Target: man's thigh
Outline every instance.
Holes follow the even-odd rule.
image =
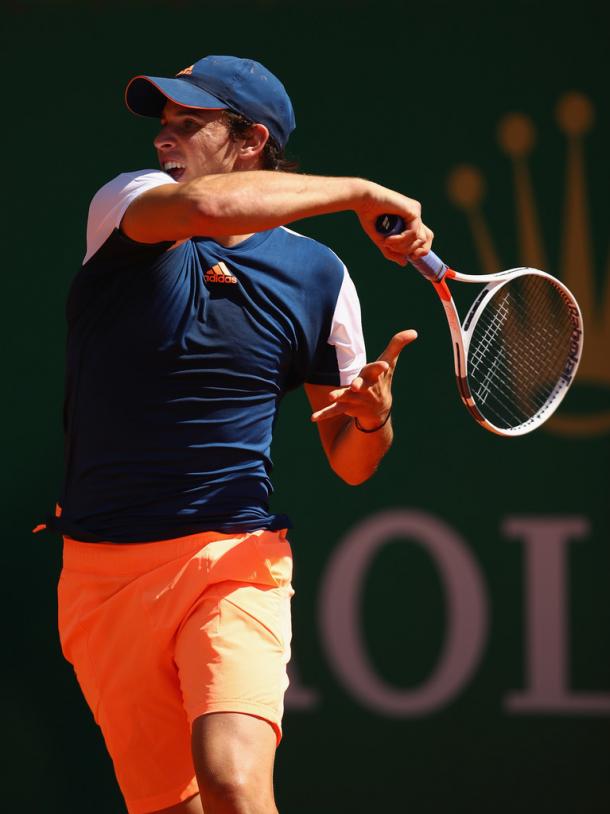
[[[291,562],[288,543],[276,535],[266,534],[254,540],[250,554],[240,554],[245,563],[244,576],[255,576],[258,583],[228,579],[210,585],[179,631],[175,644],[174,657],[178,670],[185,709],[192,727],[198,716],[215,713],[238,713],[268,722],[275,732],[276,744],[280,742],[284,695],[288,685],[287,666],[290,655],[291,624],[290,619],[290,600],[293,592],[290,583]]]
[[[275,731],[277,744],[280,740],[284,695],[288,685],[287,664],[290,654],[289,641],[289,599],[276,588],[262,589],[256,586],[224,582],[207,590],[198,608],[186,622],[177,639],[174,654],[179,676],[185,710],[192,725],[200,715],[211,713],[241,713],[269,721]]]

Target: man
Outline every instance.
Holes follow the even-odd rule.
[[[291,555],[285,532],[289,520],[268,510],[271,430],[283,394],[304,383],[330,466],[350,485],[369,479],[391,442],[391,379],[399,352],[416,336],[412,330],[395,335],[378,361],[366,364],[357,295],[346,268],[331,250],[282,226],[300,218],[351,209],[384,256],[401,264],[428,251],[432,240],[416,201],[362,179],[309,177],[281,171],[284,147],[294,126],[292,107],[282,83],[259,63],[227,56],[205,57],[173,78],[137,77],[127,86],[126,103],[133,112],[161,118],[155,144],[161,169],[121,174],[96,193],[89,211],[86,258],[69,294],[66,414],[66,468],[60,515],[52,524],[64,534],[64,565],[58,590],[61,644],[103,733],[130,814],[271,814],[275,811],[272,777],[275,749],[279,741],[290,637]],[[383,239],[374,228],[378,215],[395,212],[408,224],[405,233]]]

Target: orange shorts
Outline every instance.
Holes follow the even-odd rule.
[[[284,694],[288,684],[286,667],[290,654],[290,612],[292,556],[285,532],[259,531],[238,535],[207,532],[167,541],[139,544],[90,544],[64,538],[64,560],[58,590],[60,640],[65,658],[73,664],[80,686],[102,732],[130,814],[143,814],[177,804],[198,792],[191,754],[190,737],[192,721],[200,715],[215,712],[241,712],[268,720],[280,741]]]

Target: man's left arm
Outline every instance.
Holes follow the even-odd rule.
[[[374,474],[382,458],[391,446],[393,435],[390,413],[392,406],[392,380],[399,355],[405,347],[418,337],[414,330],[405,330],[395,335],[377,360],[364,366],[349,386],[336,388],[324,385],[305,384],[305,389],[313,411],[312,420],[317,423],[322,444],[330,465],[337,475],[350,485],[360,485]]]

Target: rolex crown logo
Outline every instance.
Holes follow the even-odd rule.
[[[517,254],[508,265],[501,262],[482,207],[486,191],[485,179],[478,169],[469,165],[456,166],[448,177],[448,194],[451,201],[466,214],[482,270],[490,274],[513,265],[530,266],[548,271],[561,279],[573,292],[581,307],[585,332],[584,352],[573,390],[560,410],[545,426],[551,431],[565,436],[580,437],[600,435],[610,432],[610,254],[607,253],[605,274],[598,273],[591,228],[584,149],[584,141],[594,124],[594,108],[589,99],[580,93],[572,92],[561,96],[556,109],[557,124],[568,142],[562,219],[554,233],[554,244],[546,243],[541,226],[529,159],[535,151],[537,133],[533,121],[522,113],[509,113],[501,119],[498,129],[499,147],[511,160],[514,191]],[[553,190],[547,190],[545,201],[553,204]],[[548,256],[546,245],[557,246]],[[599,202],[607,206],[607,198]],[[545,228],[550,220],[545,216]]]

